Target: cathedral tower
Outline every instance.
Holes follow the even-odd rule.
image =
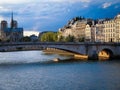
[[[1,20],[1,30],[3,30],[4,31],[7,27],[8,29],[8,26],[7,21],[3,20],[2,22]]]
[[[12,29],[15,28],[17,28],[18,24],[16,20],[13,19],[13,13],[12,11],[11,18],[11,25],[10,25]]]

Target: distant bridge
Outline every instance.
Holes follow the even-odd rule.
[[[89,58],[95,58],[99,55],[100,56],[104,55],[105,56],[109,56],[111,58],[115,58],[115,57],[119,58],[120,56],[120,43],[77,43],[73,42],[75,43],[71,42],[19,42],[15,43],[0,43],[0,50],[1,52],[6,51],[12,51],[27,50],[42,50],[48,48],[54,48],[62,50],[69,51],[79,54],[84,55],[88,55]]]

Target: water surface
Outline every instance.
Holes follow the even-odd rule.
[[[96,62],[90,61],[81,61],[53,62],[52,60],[55,58],[59,58],[63,60],[66,59],[71,58],[68,56],[63,56],[55,54],[45,54],[41,51],[23,51],[19,52],[10,52],[0,53],[0,90],[120,90],[120,62],[119,60],[105,61],[94,61]]]

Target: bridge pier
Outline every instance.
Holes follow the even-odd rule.
[[[88,56],[88,60],[99,60],[99,57],[97,56]]]
[[[98,60],[99,59],[98,55],[96,51],[92,52],[94,53],[88,54],[88,60]]]

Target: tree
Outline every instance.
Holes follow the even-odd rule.
[[[80,39],[79,37],[79,42],[84,42],[85,40],[84,36],[83,38],[82,36]]]
[[[46,42],[56,42],[58,39],[58,34],[54,32],[46,32],[48,33],[44,33],[41,37],[40,39],[42,39],[39,41]]]
[[[63,36],[62,35],[60,36],[58,41],[63,42],[65,40]]]
[[[68,35],[65,39],[66,42],[74,42],[74,38],[75,40],[74,36]]]
[[[53,35],[53,39],[56,43],[58,40],[58,33],[54,33]]]
[[[22,38],[21,41],[26,42],[30,42],[31,40],[31,38],[27,36],[26,36]]]

